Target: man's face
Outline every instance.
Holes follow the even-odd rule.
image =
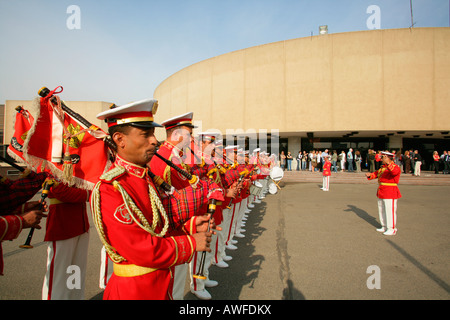
[[[171,139],[179,149],[183,149],[190,145],[192,137],[192,127],[185,126],[181,126],[176,129],[172,132]]]
[[[201,142],[202,148],[202,150],[205,150],[211,143],[211,141],[209,140],[204,140]]]
[[[118,155],[124,159],[130,162],[144,167],[152,158],[156,151],[157,140],[154,134],[154,128],[142,129],[144,128],[131,127],[127,134],[118,132],[117,132],[112,136],[118,147]]]

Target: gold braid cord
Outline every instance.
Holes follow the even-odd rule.
[[[113,185],[121,194],[126,207],[130,215],[137,225],[153,236],[164,237],[168,230],[169,224],[167,214],[155,190],[149,185],[149,198],[150,198],[153,215],[153,220],[151,226],[140,209],[136,205],[119,182],[113,180]],[[104,232],[100,204],[100,188],[101,182],[98,182],[92,191],[91,208],[94,223],[98,232],[105,249],[113,262],[118,263],[126,260],[125,258],[118,254],[115,248],[109,244],[109,243]],[[161,219],[161,214],[164,220],[164,226],[161,232],[157,233],[154,231]]]

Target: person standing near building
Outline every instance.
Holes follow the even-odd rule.
[[[297,166],[296,170],[299,171],[300,171],[300,169],[301,165],[300,165],[302,161],[302,156],[303,158],[301,151],[299,151],[297,157],[296,155]]]
[[[411,173],[414,177],[415,169],[415,155],[414,150],[410,149],[412,150],[409,150],[409,152],[411,163]]]
[[[405,174],[409,174],[411,171],[411,160],[410,151],[408,150],[406,150],[404,154],[404,159],[403,157],[404,164],[403,169],[404,167],[404,172]]]
[[[282,149],[280,156],[280,165],[283,170],[283,172],[286,168],[286,156],[283,150]]]
[[[340,155],[339,155],[341,170],[341,172],[344,172],[345,170],[346,155],[344,150],[343,149]]]
[[[440,157],[437,151],[434,151],[433,154],[433,168],[435,172],[435,174],[439,174],[439,169]]]
[[[317,167],[317,171],[321,172],[322,170],[322,151],[318,150],[316,154]]]
[[[378,170],[372,173],[366,173],[367,180],[378,179],[379,186],[377,190],[378,204],[378,209],[381,228],[377,229],[378,232],[383,232],[384,235],[395,235],[397,232],[397,200],[402,197],[398,185],[400,177],[401,171],[398,165],[395,164],[393,160],[394,155],[389,152],[382,152],[381,155],[382,167]]]
[[[361,164],[362,158],[359,150],[358,149],[355,153],[355,160],[356,168],[356,172],[359,173],[361,172]]]
[[[292,162],[293,158],[291,154],[292,153],[288,151],[287,156],[286,154],[287,168],[288,171],[292,171]]]
[[[354,171],[353,168],[353,150],[354,149],[350,148],[347,154],[348,170],[348,172],[352,172]]]
[[[308,156],[306,152],[307,151],[303,151],[301,162],[302,164],[302,171],[305,171],[307,167],[307,162]]]
[[[375,155],[375,170],[379,170],[380,167],[382,163],[381,158],[381,152],[379,149],[378,151]]]
[[[332,171],[337,172],[337,161],[338,157],[337,152],[336,150],[333,150],[333,153],[331,158],[332,168],[331,166],[332,170]]]
[[[375,170],[375,154],[374,150],[370,149],[369,148],[367,159],[369,168],[369,172],[374,172]]]
[[[418,150],[415,150],[414,153],[414,176],[420,176],[421,171],[422,159],[421,155],[419,154]]]
[[[448,174],[450,170],[450,151],[444,151],[444,153],[442,159],[444,167],[443,172],[443,174]]]
[[[330,178],[331,174],[331,167],[330,156],[326,155],[324,158],[323,169],[323,181],[322,190],[325,191],[329,191]]]

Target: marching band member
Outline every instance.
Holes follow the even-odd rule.
[[[29,201],[41,188],[48,175],[46,172],[38,173],[26,169],[22,174],[21,178],[13,181],[5,177],[0,176],[0,275],[3,275],[4,266],[1,242],[8,240],[13,240],[17,238],[23,229],[30,228],[41,229],[40,222],[42,218],[48,216],[44,213],[48,209],[46,204],[44,204],[44,210],[40,208],[40,202],[36,201]]]
[[[219,231],[211,237],[211,252],[206,253],[205,262],[203,266],[205,280],[194,277],[200,267],[201,257],[201,253],[195,252],[194,257],[189,265],[190,277],[190,291],[198,298],[204,300],[208,300],[212,298],[211,294],[205,288],[215,287],[220,284],[218,282],[209,278],[209,268],[213,262],[213,258],[216,253],[218,235]],[[192,168],[192,172],[198,176],[200,180],[205,180],[212,179],[223,188],[218,171],[213,160],[214,152],[214,142],[219,133],[199,133],[200,149],[196,155],[197,161]],[[220,209],[217,209],[222,205],[222,201],[216,203],[216,210],[214,214],[215,222],[217,226],[221,226],[222,218],[222,213]],[[195,153],[194,148],[191,148],[192,152]]]
[[[212,264],[220,268],[225,268],[229,267],[228,261],[233,260],[231,256],[226,255],[225,250],[225,241],[226,237],[225,230],[225,224],[224,217],[226,213],[225,210],[229,210],[228,205],[232,200],[235,195],[230,196],[230,190],[235,193],[236,191],[237,182],[232,179],[229,179],[230,175],[227,175],[227,170],[223,164],[222,166],[224,156],[223,151],[223,145],[222,140],[215,140],[214,157],[214,161],[217,169],[215,177],[219,180],[222,187],[227,190],[225,199],[222,203],[222,205],[217,205],[216,212],[220,213],[221,223],[217,225],[222,228],[217,233],[217,239],[215,249],[215,254],[213,258]]]
[[[327,155],[325,157],[325,162],[323,166],[323,181],[322,190],[325,191],[329,191],[329,187],[331,172],[331,166],[330,157],[331,156]]]
[[[249,195],[249,189],[250,185],[249,178],[247,178],[251,171],[248,170],[248,166],[246,163],[246,153],[248,156],[248,151],[241,151],[237,153],[238,167],[237,168],[240,173],[244,173],[246,177],[243,183],[240,195],[240,199],[241,199],[234,226],[234,237],[239,238],[243,238],[246,236],[243,234],[246,230],[242,228],[245,226],[245,221],[243,220],[245,212],[247,208],[247,204]]]
[[[43,241],[48,242],[47,259],[47,269],[44,280],[42,291],[42,300],[80,300],[84,299],[85,281],[86,276],[88,245],[89,245],[89,226],[86,205],[89,200],[90,193],[89,191],[67,186],[66,184],[57,182],[52,186],[48,195],[49,201],[49,211],[46,223],[46,233]],[[67,284],[68,278],[71,274],[68,270],[68,267],[74,265],[79,267],[80,275],[79,281],[74,288],[69,288]]]
[[[11,212],[3,211],[0,216],[0,276],[4,275],[4,268],[3,255],[1,243],[4,241],[16,239],[22,231],[24,229],[32,228],[41,229],[40,223],[42,218],[46,217],[48,216],[44,213],[48,208],[42,209],[40,207],[40,203],[36,201],[31,201],[23,204],[20,207],[13,210]]]
[[[172,162],[183,170],[190,171],[190,167],[183,161],[184,152],[191,142],[192,138],[192,130],[196,127],[192,124],[193,112],[190,112],[164,121],[160,124],[166,129],[166,139],[160,147],[158,151],[159,155]],[[161,177],[166,182],[178,190],[191,186],[187,178],[173,168],[168,165],[161,159],[154,156],[150,163],[153,173]],[[188,264],[180,264],[175,267],[174,276],[173,292],[172,295],[174,300],[183,300],[185,283],[189,267]]]
[[[159,149],[158,154],[162,157],[170,161],[181,169],[189,172],[193,169],[183,160],[191,156],[189,147],[192,141],[192,131],[195,127],[192,122],[194,113],[190,112],[185,114],[168,119],[160,124],[166,128],[166,139]],[[203,188],[206,186],[204,182],[200,181],[193,182],[189,180],[179,172],[158,157],[154,157],[150,163],[151,168],[153,173],[159,176],[170,185],[179,190],[191,188],[192,182],[196,188]],[[181,264],[175,267],[173,291],[173,300],[182,300],[184,295],[184,290],[187,274],[189,270],[196,272],[194,267],[189,268],[189,264]],[[204,288],[203,283],[201,283],[198,290],[191,290],[196,296],[202,299],[210,299],[210,295]],[[207,208],[206,204],[194,213],[196,215],[205,215]],[[202,256],[194,253],[191,265],[196,266],[197,256]],[[198,199],[190,199],[194,202],[198,202]],[[203,281],[194,278],[194,281]],[[194,163],[194,160],[189,163]]]
[[[396,223],[397,217],[397,200],[402,197],[398,185],[398,183],[400,178],[401,170],[398,165],[395,164],[393,160],[394,155],[389,152],[381,152],[382,167],[378,170],[372,173],[366,173],[367,180],[378,179],[379,186],[377,190],[378,204],[378,209],[381,228],[377,229],[378,232],[383,232],[384,235],[395,235],[397,231],[397,227]]]
[[[156,152],[157,141],[154,135],[155,127],[161,126],[153,121],[153,115],[156,111],[157,100],[144,100],[108,110],[97,115],[100,120],[107,120],[110,136],[117,148],[116,159],[109,171],[102,175],[94,188],[90,201],[95,225],[104,246],[114,264],[114,272],[107,284],[103,297],[105,299],[125,299],[129,300],[148,299],[171,299],[174,266],[190,262],[195,251],[209,251],[209,243],[211,239],[211,232],[207,232],[208,217],[192,217],[184,223],[179,224],[176,229],[169,228],[169,219],[155,185],[149,174],[148,164]]]
[[[166,159],[171,161],[182,169],[189,172],[191,167],[183,162],[184,153],[192,141],[192,132],[193,128],[197,128],[192,124],[193,113],[191,112],[168,119],[160,124],[165,127],[167,137],[158,150],[158,154]],[[161,177],[165,181],[177,189],[182,189],[190,186],[191,185],[187,178],[173,168],[168,165],[161,159],[154,156],[150,163],[153,173]]]
[[[234,234],[234,224],[233,224],[235,216],[237,213],[241,199],[238,196],[232,199],[230,207],[223,211],[223,224],[222,229],[224,230],[225,240],[225,248],[229,250],[235,250],[238,248],[232,243],[232,239]],[[224,155],[228,161],[233,161],[233,163],[228,163],[228,170],[230,179],[234,182],[238,176],[237,170],[235,169],[237,165],[237,151],[239,147],[238,145],[230,145],[224,148],[225,152]]]

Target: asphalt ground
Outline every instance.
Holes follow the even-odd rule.
[[[322,178],[320,173],[287,171],[279,184],[281,188],[275,196],[268,194],[261,204],[257,204],[247,218],[245,238],[238,239],[237,250],[226,252],[233,257],[225,270],[214,266],[210,268],[210,278],[219,282],[219,286],[208,289],[214,300],[448,300],[450,296],[450,211],[450,175],[435,175],[425,171],[420,178],[402,174],[399,187],[403,196],[398,202],[398,233],[394,236],[386,236],[375,231],[378,226],[376,181],[367,181],[362,173],[332,173],[329,193],[320,190]],[[15,240],[2,243],[5,267],[4,276],[0,278],[0,300],[40,300],[43,280],[45,273],[47,244],[43,242],[44,232],[36,229],[32,242],[34,249],[20,249],[28,234],[27,229]],[[91,223],[85,296],[87,300],[98,300],[102,298],[102,290],[98,288],[101,246],[96,230]],[[186,280],[185,300],[198,300],[189,290],[189,284]]]

